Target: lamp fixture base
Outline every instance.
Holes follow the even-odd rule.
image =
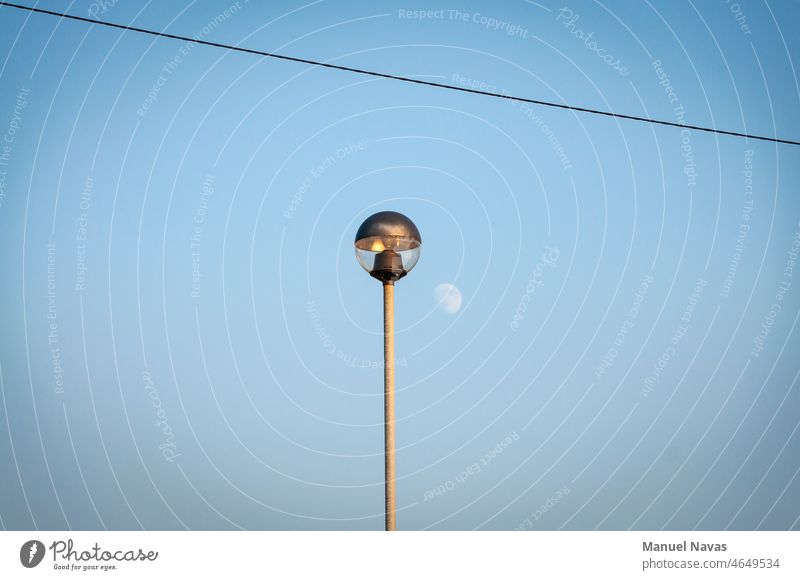
[[[392,284],[407,274],[403,266],[402,259],[399,253],[392,250],[384,250],[376,255],[373,269],[370,273],[371,276],[387,284]]]

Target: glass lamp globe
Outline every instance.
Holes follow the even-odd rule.
[[[403,214],[391,211],[383,211],[372,215],[363,222],[356,233],[355,244],[356,257],[363,268],[373,277],[385,283],[393,283],[407,274],[416,264],[419,259],[422,241],[419,231],[413,222]]]

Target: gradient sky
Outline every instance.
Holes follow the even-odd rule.
[[[799,271],[794,261],[800,244],[799,147],[631,122],[379,79],[154,37],[0,7],[0,263],[4,279],[0,303],[0,524],[7,529],[381,529],[383,524],[382,331],[381,287],[356,264],[351,241],[360,222],[373,212],[392,209],[411,216],[423,234],[422,258],[396,291],[398,529],[797,529],[800,516]],[[529,2],[481,3],[235,2],[147,3],[37,1],[36,7],[322,61],[568,104],[800,140],[798,2]],[[438,284],[454,284],[463,305],[437,303]]]

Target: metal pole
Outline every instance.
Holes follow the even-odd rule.
[[[385,430],[385,531],[392,531],[396,530],[396,499],[395,476],[395,417],[394,394],[394,282],[383,282],[384,308],[384,416]]]

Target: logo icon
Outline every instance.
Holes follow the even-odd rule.
[[[43,543],[37,540],[30,540],[23,544],[20,550],[20,560],[23,566],[27,568],[34,568],[43,560],[45,553],[45,547]]]

